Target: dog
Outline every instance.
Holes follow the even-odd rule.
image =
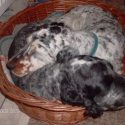
[[[62,103],[67,104],[74,106],[86,107],[86,109],[84,115],[86,116],[90,116],[94,118],[100,117],[103,113],[103,111],[112,110],[118,110],[124,108],[125,108],[125,77],[115,72],[112,65],[107,61],[96,57],[92,57],[87,55],[81,55],[74,57],[67,59],[69,58],[67,58],[58,62],[62,63],[63,62],[65,66],[66,67],[62,69],[64,73],[63,78],[60,83],[60,99]]]
[[[64,104],[68,104],[74,106],[78,106],[87,108],[86,109],[84,115],[87,116],[94,118],[100,117],[103,113],[104,111],[111,110],[117,110],[121,109],[125,107],[125,78],[119,74],[115,72],[112,65],[106,60],[86,55],[80,55],[72,57],[69,56],[65,58],[59,58],[60,54],[58,54],[57,57],[57,62],[53,64],[49,64],[44,66],[43,67],[20,78],[16,85],[25,91],[29,92],[36,95],[43,97],[50,100],[59,100]]]
[[[16,85],[24,90],[51,100],[57,99],[61,101],[65,104],[75,105],[77,106],[86,107],[85,116],[90,116],[94,118],[100,117],[104,111],[109,110],[117,110],[121,109],[125,107],[124,77],[120,75],[121,71],[120,69],[122,65],[121,60],[124,54],[124,46],[125,36],[124,31],[122,27],[118,21],[113,15],[99,7],[91,5],[86,5],[84,6],[80,6],[72,9],[64,15],[61,16],[51,21],[43,22],[39,22],[27,25],[25,29],[21,30],[15,38],[10,48],[9,55],[9,60],[7,66],[18,79],[14,79]],[[97,49],[94,53],[93,57],[89,56],[93,48]],[[32,29],[30,33],[30,28]],[[95,47],[95,42],[97,45]]]
[[[62,65],[57,63],[55,64],[50,64],[46,65],[39,69],[38,69],[35,71],[28,74],[23,77],[20,77],[16,82],[14,81],[16,86],[17,86],[23,90],[25,91],[41,97],[45,98],[49,100],[60,100],[60,83],[63,78],[63,73],[60,71],[62,66]]]
[[[7,66],[12,72],[14,74],[19,77],[23,77],[31,72],[33,72],[47,64],[52,64],[56,62],[56,57],[59,52],[62,56],[62,57],[69,54],[70,56],[81,55],[89,55],[108,60],[113,66],[116,72],[121,73],[121,66],[122,68],[121,60],[123,57],[124,53],[125,33],[122,27],[116,17],[107,11],[99,7],[92,5],[86,5],[82,6],[79,6],[72,9],[65,14],[54,19],[43,23],[33,23],[33,25],[26,25],[27,28],[20,31],[15,38],[10,48],[9,53],[9,60]]]

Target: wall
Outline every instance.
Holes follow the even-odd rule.
[[[0,0],[0,16],[4,13],[7,8],[15,1],[13,0]]]

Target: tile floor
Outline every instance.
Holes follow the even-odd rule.
[[[30,117],[20,111],[19,110],[17,105],[12,101],[6,98],[0,93],[0,125],[28,125],[29,118]]]

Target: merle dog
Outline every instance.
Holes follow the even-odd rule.
[[[56,58],[57,54],[61,51],[65,53],[70,53],[70,55],[91,55],[91,51],[92,51],[97,41],[97,48],[94,54],[96,57],[108,60],[114,67],[115,71],[121,73],[121,60],[124,54],[125,34],[123,29],[119,22],[115,16],[99,7],[91,5],[85,5],[83,6],[75,7],[65,14],[54,19],[46,22],[34,23],[28,25],[19,32],[15,38],[10,48],[9,53],[9,60],[7,65],[10,70],[17,76],[22,77],[27,74],[36,70],[48,64],[56,62]]]
[[[80,56],[74,57],[67,61],[67,59],[65,60],[60,60],[60,62],[65,61],[65,68],[63,69],[64,75],[64,76],[60,84],[61,88],[60,93],[60,100],[65,104],[69,104],[75,106],[86,107],[86,110],[84,115],[88,115],[94,118],[96,118],[102,115],[103,111],[110,110],[117,110],[121,109],[125,107],[125,78],[122,76],[118,74],[113,70],[113,66],[108,62],[105,60],[100,59],[95,57],[88,56],[84,56]]]
[[[59,100],[63,102],[61,103],[68,104],[75,106],[86,107],[86,110],[84,115],[93,117],[94,118],[100,117],[102,115],[103,111],[110,110],[116,110],[121,109],[125,107],[125,78],[117,73],[113,70],[113,67],[108,61],[94,57],[89,56],[85,55],[80,55],[73,57],[67,56],[69,57],[64,58],[60,57],[59,53],[57,57],[57,62],[54,64],[49,64],[25,76],[21,78],[20,78],[18,82],[16,82],[16,85],[22,89],[31,93],[41,96],[50,100]]]

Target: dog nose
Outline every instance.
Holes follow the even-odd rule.
[[[6,65],[8,69],[12,70],[13,68],[14,70],[15,65],[11,63],[7,63],[7,65]]]

